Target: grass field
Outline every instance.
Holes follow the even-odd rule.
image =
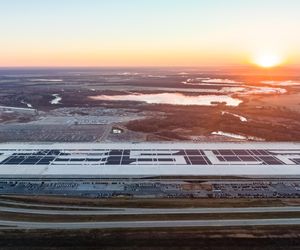
[[[206,250],[211,249],[225,250],[229,249],[233,250],[240,249],[248,250],[259,249],[269,250],[290,249],[299,249],[300,241],[300,227],[255,227],[241,228],[235,227],[226,229],[214,228],[196,228],[174,229],[150,229],[103,230],[59,230],[55,231],[47,230],[42,230],[38,231],[34,230],[20,230],[0,231],[0,249],[7,249],[11,250],[20,249],[24,250],[47,249],[81,249],[131,249],[135,250],[158,249],[176,249],[202,249]]]
[[[84,198],[73,198],[69,197],[47,196],[0,196],[0,200],[8,200],[36,204],[63,205],[86,206],[116,207],[125,207],[148,208],[170,208],[207,207],[247,207],[270,206],[300,206],[300,199],[282,199],[278,198],[270,199],[245,199],[247,198],[239,199],[208,199],[204,198],[196,199],[147,199],[123,198],[100,199]]]
[[[47,215],[18,213],[4,212],[0,212],[0,220],[22,221],[43,222],[96,222],[103,221],[107,222],[114,221],[141,221],[158,220],[162,221],[167,220],[213,220],[217,219],[221,220],[228,219],[263,219],[286,218],[300,218],[300,212],[289,212],[255,213],[217,213],[213,214],[209,213],[203,214],[167,214],[153,215],[149,214],[145,215]]]

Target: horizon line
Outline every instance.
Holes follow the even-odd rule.
[[[68,65],[64,66],[60,65],[56,66],[55,65],[43,66],[21,66],[23,65],[15,66],[0,66],[0,69],[9,69],[13,68],[18,69],[33,69],[58,68],[56,69],[63,68],[184,68],[189,69],[205,67],[209,68],[218,67],[231,67],[252,68],[261,68],[256,65],[252,64],[247,65],[243,64],[218,64],[214,65],[209,65],[187,66],[180,66],[158,65],[147,65],[143,66],[137,65],[138,66],[131,65],[127,66],[121,65],[113,66],[109,65],[105,66],[101,65],[97,66],[90,66],[82,65],[70,66]],[[275,69],[300,67],[300,64],[292,64],[288,65],[281,65],[271,68],[266,68],[266,70]]]

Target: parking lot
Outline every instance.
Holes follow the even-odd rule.
[[[187,197],[200,198],[270,198],[274,197],[287,198],[300,198],[300,181],[282,181],[278,182],[268,181],[261,181],[257,182],[253,181],[237,181],[233,182],[219,181],[200,182],[196,184],[186,181],[154,181],[139,180],[117,181],[113,180],[109,181],[97,180],[35,180],[2,180],[0,183],[0,194],[45,195],[59,195],[106,198],[123,196],[134,197],[175,198],[183,198]]]

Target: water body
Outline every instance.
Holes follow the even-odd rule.
[[[245,136],[237,134],[220,131],[216,131],[218,132],[214,132],[210,133],[213,135],[217,135],[231,138],[240,140],[244,140],[259,141],[264,141],[264,139],[256,137],[250,136]]]
[[[277,86],[275,87],[253,86],[244,83],[229,79],[221,79],[201,78],[190,78],[185,81],[181,82],[186,85],[199,86],[205,87],[206,86],[224,86],[222,90],[221,91],[225,92],[234,92],[238,94],[244,95],[259,94],[284,94],[288,91],[287,90],[283,88],[279,88],[278,86],[296,86],[300,85],[300,82],[294,81],[285,81],[281,82],[273,81],[263,81],[260,83]],[[227,83],[231,87],[225,87]]]
[[[60,94],[53,94],[51,95],[55,98],[49,102],[54,105],[61,104],[61,102],[59,102],[63,99],[58,95]]]
[[[214,106],[220,103],[224,103],[228,106],[237,106],[242,103],[242,100],[225,95],[206,95],[190,96],[179,93],[161,93],[157,94],[140,94],[118,95],[103,95],[93,96],[89,98],[96,100],[113,101],[130,101],[145,102],[149,104],[161,104],[182,105],[189,105],[210,106]]]
[[[221,114],[223,115],[228,114],[226,115],[231,115],[240,119],[241,122],[247,122],[247,118],[240,115],[225,111],[224,110]]]
[[[61,79],[30,79],[31,82],[63,82],[63,80]]]
[[[32,105],[31,104],[26,102],[23,100],[22,99],[21,103],[26,105],[28,108],[32,108]]]
[[[300,81],[286,80],[288,81],[261,81],[261,83],[270,85],[283,86],[300,86]]]

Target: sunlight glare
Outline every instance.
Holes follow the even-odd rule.
[[[257,56],[255,60],[255,64],[256,64],[261,67],[265,68],[269,68],[277,66],[282,63],[282,61],[280,57],[274,54],[265,54],[263,55]]]

